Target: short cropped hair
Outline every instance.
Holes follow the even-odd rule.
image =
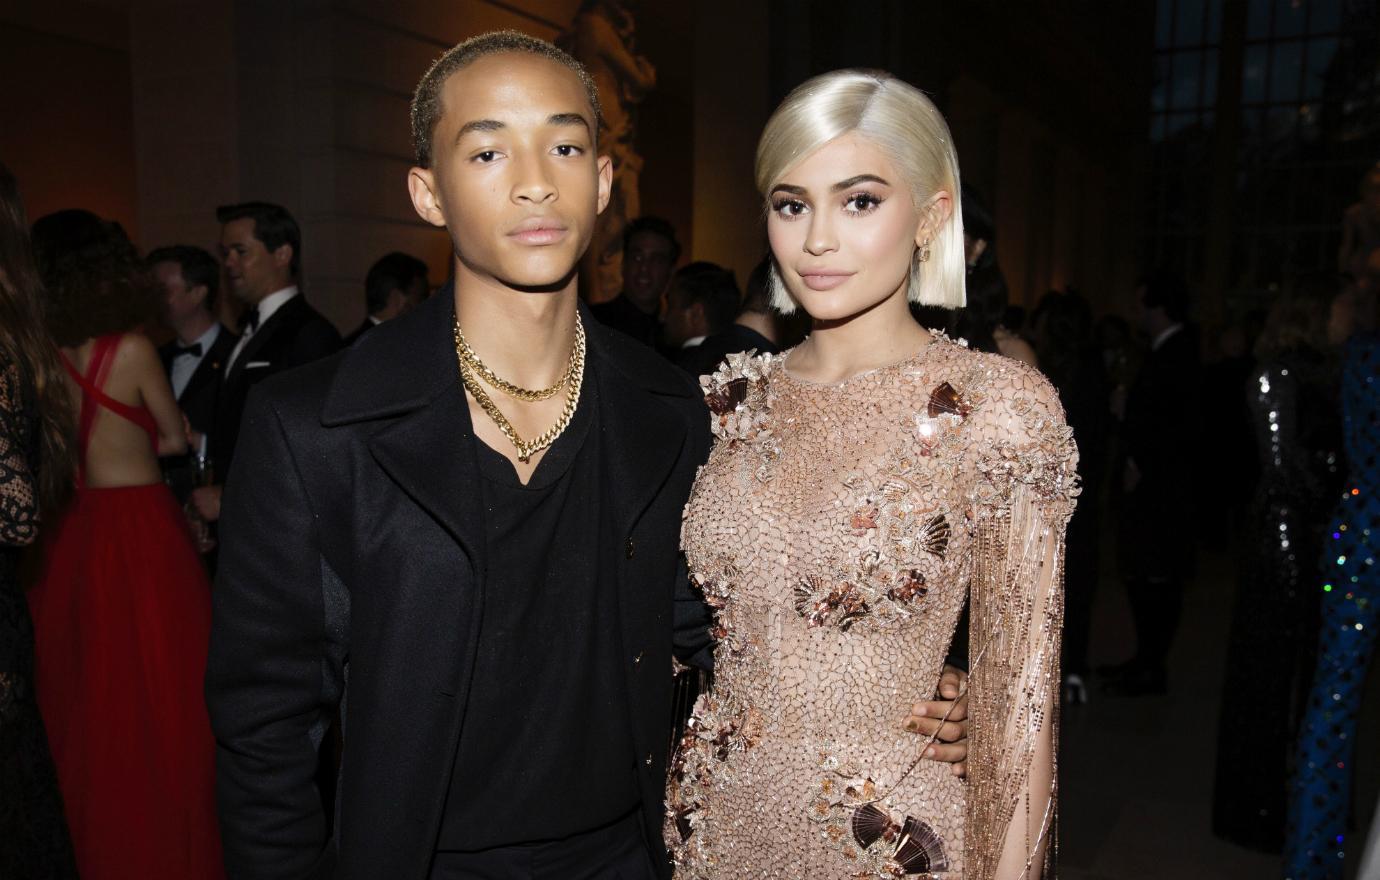
[[[697,261],[688,264],[676,272],[671,283],[672,291],[679,291],[686,296],[686,306],[697,302],[702,305],[711,335],[727,328],[738,315],[741,304],[741,296],[734,273],[730,270],[708,261]]]
[[[375,262],[368,271],[365,284],[367,313],[373,315],[387,308],[389,296],[393,290],[407,291],[417,278],[427,278],[429,268],[419,259],[408,254],[400,252],[391,252]]]
[[[623,250],[625,254],[635,235],[646,233],[655,234],[662,237],[670,243],[672,250],[670,263],[674,266],[678,262],[682,249],[677,239],[675,230],[670,222],[660,217],[645,215],[632,220],[625,228],[623,235]]]
[[[297,223],[290,213],[280,205],[264,202],[247,202],[220,206],[216,209],[217,220],[223,225],[238,219],[251,219],[254,223],[254,237],[270,251],[274,251],[285,244],[292,246],[292,257],[290,267],[291,276],[295,279],[300,276],[301,252],[301,234]]]
[[[799,161],[840,136],[856,132],[881,148],[904,175],[917,209],[937,192],[946,191],[952,198],[952,214],[931,242],[929,260],[913,261],[907,293],[909,302],[957,309],[965,304],[965,268],[960,179],[957,156],[947,123],[932,102],[921,91],[886,72],[846,68],[814,77],[792,91],[768,120],[757,148],[755,182],[764,199]],[[772,305],[787,315],[796,309],[774,265],[772,272]]]
[[[199,247],[180,244],[156,248],[145,257],[145,264],[151,269],[159,263],[168,262],[176,264],[187,287],[192,288],[203,286],[208,290],[203,305],[208,311],[214,312],[220,275],[220,265],[210,253]]]
[[[433,160],[432,141],[436,127],[443,113],[442,92],[445,83],[453,74],[483,57],[504,52],[522,52],[545,58],[565,66],[575,73],[584,89],[593,113],[591,136],[597,140],[601,108],[597,86],[583,65],[570,55],[551,43],[514,30],[501,30],[482,34],[461,42],[437,58],[419,81],[411,105],[411,121],[413,145],[417,166],[430,169]]]

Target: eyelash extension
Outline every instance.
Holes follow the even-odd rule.
[[[860,216],[869,214],[876,210],[883,203],[883,199],[870,192],[859,192],[849,195],[845,200],[844,205],[846,206],[855,202],[861,199],[865,199],[871,202],[869,206],[848,212]]]

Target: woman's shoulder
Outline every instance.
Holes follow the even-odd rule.
[[[748,439],[762,428],[768,407],[771,384],[786,354],[757,353],[750,351],[728,355],[715,372],[700,377],[699,381],[705,402],[711,413],[711,429],[717,439]]]

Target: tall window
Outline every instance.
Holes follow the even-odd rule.
[[[1238,290],[1259,288],[1297,273],[1335,268],[1342,212],[1355,198],[1358,179],[1380,156],[1380,15],[1373,0],[1245,0],[1244,16],[1223,17],[1224,0],[1158,0],[1156,7],[1156,33],[1149,136],[1153,161],[1146,249],[1152,261],[1179,266],[1192,278],[1201,276],[1206,248],[1230,249],[1229,287]],[[1208,241],[1210,185],[1222,175],[1233,175],[1236,197],[1231,204],[1230,241]],[[1219,82],[1240,77],[1240,101],[1228,111],[1238,115],[1238,126],[1222,126],[1217,118]],[[1220,137],[1231,137],[1233,144],[1216,144]],[[1224,42],[1240,51],[1223,53]],[[1237,59],[1240,69],[1225,69]]]
[[[1195,277],[1202,270],[1203,240],[1208,220],[1209,165],[1214,135],[1222,20],[1222,0],[1161,0],[1157,3],[1155,64],[1151,108],[1150,136],[1153,162],[1151,174],[1151,220],[1148,252],[1153,263],[1175,265]]]
[[[1293,273],[1335,268],[1342,212],[1355,199],[1359,176],[1380,157],[1380,93],[1377,89],[1377,16],[1373,0],[1249,0],[1243,62],[1237,211],[1232,273],[1248,285],[1262,285]]]

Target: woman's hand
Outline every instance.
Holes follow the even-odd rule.
[[[967,690],[968,673],[947,664],[941,676],[936,699],[914,704],[910,713],[903,722],[905,729],[927,738],[937,734],[935,741],[926,750],[924,758],[952,764],[952,771],[955,776],[966,777],[966,761],[968,749]]]

